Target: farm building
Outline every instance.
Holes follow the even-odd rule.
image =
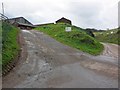
[[[53,24],[55,23],[47,23],[45,24],[41,24],[33,25],[37,27],[40,26],[41,26]]]
[[[72,25],[72,24],[71,20],[67,19],[63,17],[62,18],[56,21],[56,23],[66,23]]]
[[[14,25],[20,28],[21,29],[30,29],[34,28],[34,25],[33,24],[23,17],[16,17],[18,18],[13,18],[9,19],[9,22]]]

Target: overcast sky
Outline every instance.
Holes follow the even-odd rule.
[[[22,16],[24,17],[34,24],[36,24],[49,23],[54,22],[62,17],[64,17],[70,19],[74,25],[84,28],[94,28],[99,29],[116,28],[118,25],[118,1],[120,0],[0,0],[0,3],[4,2],[5,14],[7,16],[10,18]],[[0,8],[0,12],[2,11]]]

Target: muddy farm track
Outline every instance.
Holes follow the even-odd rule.
[[[105,50],[102,54],[98,56],[94,56],[90,55],[78,50],[62,44],[48,36],[40,32],[33,30],[28,31],[26,30],[22,30],[21,33],[25,40],[27,59],[23,61],[24,60],[20,60],[21,63],[16,66],[8,75],[3,78],[3,88],[117,88],[118,86],[118,67],[117,69],[118,63],[118,55],[114,52],[119,52],[117,51],[118,46],[116,45],[108,44],[104,44],[105,48]],[[113,50],[111,50],[111,46]]]

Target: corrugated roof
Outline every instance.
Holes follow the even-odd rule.
[[[16,18],[11,18],[8,20],[12,20],[22,18],[24,19],[32,25],[34,25],[25,18],[23,17],[14,17]]]
[[[36,27],[34,25],[26,24],[17,22],[17,24],[25,26]]]

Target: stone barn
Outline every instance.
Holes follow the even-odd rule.
[[[63,17],[62,18],[56,21],[56,23],[64,23],[72,25],[72,24],[71,20],[67,19]]]
[[[20,28],[21,29],[30,29],[34,28],[34,25],[33,24],[23,17],[16,17],[18,18],[13,18],[9,19],[9,22],[14,25]]]

